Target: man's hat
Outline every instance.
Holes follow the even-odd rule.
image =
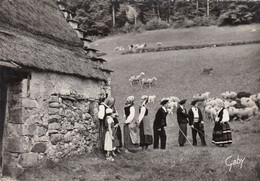
[[[193,104],[193,106],[197,104],[195,103],[199,102],[197,100],[193,100],[191,103],[192,106]]]
[[[161,98],[161,103],[159,104],[164,105],[169,101],[169,100],[165,98],[163,98],[162,100]]]
[[[187,100],[185,99],[182,100],[178,103],[181,105],[185,104]]]

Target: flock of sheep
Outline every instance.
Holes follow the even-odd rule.
[[[142,50],[148,45],[145,43],[141,43],[143,44],[134,44],[128,45],[128,50],[134,52],[138,52],[136,51],[142,52]],[[114,51],[123,51],[127,50],[122,46],[118,46],[120,47],[116,47],[115,46]],[[159,42],[157,42],[156,45],[158,47],[162,47],[163,45],[163,43]]]
[[[216,109],[215,109],[218,103],[218,102],[222,102],[225,108],[229,111],[230,121],[236,120],[240,120],[241,122],[245,121],[249,121],[252,118],[259,113],[260,101],[260,93],[256,94],[251,94],[246,92],[242,92],[236,93],[237,92],[226,91],[221,94],[221,98],[211,97],[209,97],[210,93],[211,92],[206,92],[202,94],[196,94],[194,95],[192,100],[197,100],[198,102],[198,108],[199,106],[203,113],[204,111],[205,119],[206,119],[210,121],[214,121],[216,117],[217,113]],[[169,100],[167,106],[167,107],[169,114],[173,114],[176,110],[178,106],[178,104],[180,100],[178,97],[172,96],[171,97],[163,98]],[[154,103],[156,97],[154,94],[153,96],[149,96],[149,102]]]
[[[222,102],[224,106],[228,111],[230,116],[230,120],[232,121],[233,120],[248,121],[254,116],[258,113],[260,104],[260,93],[256,94],[251,94],[246,92],[242,92],[236,93],[237,92],[226,91],[221,94],[221,98],[209,98],[210,92],[206,92],[202,94],[197,94],[193,96],[193,100],[197,100],[198,101],[198,105],[203,112],[204,112],[207,119],[213,121],[214,121],[217,114],[216,109],[215,109],[218,102]],[[173,113],[173,112],[177,107],[180,100],[176,97],[169,97],[168,109],[171,114]]]
[[[133,76],[130,77],[129,80],[131,86],[136,85],[141,85],[141,88],[144,88],[144,86],[148,86],[150,89],[154,83],[157,79],[156,77],[148,78],[143,78],[144,75],[145,77],[145,73],[143,72],[142,71],[139,75]]]

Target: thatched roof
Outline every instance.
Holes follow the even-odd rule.
[[[77,35],[72,28],[66,21],[62,14],[53,0],[4,0],[0,2],[0,60],[10,60],[25,68],[32,68],[47,71],[51,71],[75,75],[88,78],[101,79],[106,79],[103,72],[97,69],[94,69],[96,65],[91,60],[86,58],[85,52],[83,48],[83,43],[77,36]]]

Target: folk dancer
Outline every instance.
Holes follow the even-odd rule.
[[[135,117],[134,97],[135,96],[129,96],[127,99],[127,101],[124,108],[125,116],[124,114],[125,119],[124,126],[124,144],[125,152],[128,153],[129,153],[129,149],[137,148],[138,146],[139,139],[138,136],[138,128],[137,124],[134,119]]]
[[[179,131],[179,136],[178,140],[179,144],[180,147],[184,146],[185,142],[186,144],[187,130],[187,126],[189,115],[188,115],[186,110],[184,106],[185,102],[186,104],[186,99],[184,99],[179,102],[179,105],[177,109],[177,119],[179,126],[180,130]]]
[[[159,140],[161,144],[160,147],[162,149],[166,149],[166,140],[167,138],[166,133],[164,127],[168,126],[167,125],[166,121],[166,117],[168,113],[166,107],[167,102],[168,104],[168,100],[166,99],[162,99],[160,105],[161,103],[161,107],[158,110],[155,116],[154,125],[153,123],[154,135],[154,143],[153,148],[158,150]]]
[[[226,147],[227,144],[231,144],[232,142],[232,138],[231,131],[229,123],[228,123],[230,118],[229,115],[228,111],[224,108],[224,103],[219,101],[217,104],[216,108],[217,112],[217,115],[215,119],[215,125],[213,131],[213,136],[212,143],[220,147]]]
[[[206,146],[205,136],[204,129],[204,123],[202,114],[201,110],[197,107],[197,101],[195,100],[191,102],[191,104],[192,106],[188,112],[189,116],[189,124],[191,128],[193,141],[193,146],[197,146],[197,141],[196,136],[197,138],[197,133],[198,133],[201,140],[201,142],[202,146]]]
[[[138,122],[140,130],[140,145],[142,148],[142,150],[149,148],[147,147],[153,143],[152,130],[151,124],[150,120],[148,116],[148,110],[146,106],[146,105],[148,102],[148,97],[149,96],[145,95],[141,97],[141,105],[139,109],[139,113]]]

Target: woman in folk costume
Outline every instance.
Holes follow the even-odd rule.
[[[106,98],[105,94],[101,94],[99,100],[99,108],[98,112],[99,126],[99,142],[100,148],[103,152],[104,148],[105,131],[105,127],[106,113],[106,108],[108,107],[104,102]]]
[[[103,152],[104,151],[104,147],[105,131],[105,127],[106,113],[106,109],[110,107],[113,103],[113,102],[114,101],[109,98],[107,98],[107,94],[105,94],[100,97],[100,101],[98,114],[99,124],[99,142],[100,148]]]
[[[129,149],[133,148],[137,148],[139,139],[138,138],[138,128],[136,123],[134,119],[135,117],[134,99],[134,96],[128,96],[126,104],[124,108],[125,116],[124,114],[126,121],[125,119],[124,126],[124,148],[126,149],[125,152],[129,152]]]
[[[177,119],[179,126],[179,139],[178,137],[179,145],[180,147],[184,146],[185,142],[186,144],[187,130],[187,125],[189,116],[184,106],[185,102],[186,104],[186,99],[179,101],[179,107],[177,109]]]
[[[115,99],[113,98],[114,99],[114,103],[111,107],[113,111],[112,117],[113,117],[115,127],[114,125],[113,135],[114,137],[115,138],[113,142],[114,146],[115,147],[117,152],[119,153],[121,152],[120,149],[121,148],[123,147],[122,140],[122,135],[121,130],[118,119],[118,113],[114,106],[115,102]],[[116,155],[113,151],[113,155],[115,156]]]
[[[148,97],[149,96],[145,95],[141,97],[141,105],[139,109],[139,115],[138,122],[140,130],[140,145],[142,148],[142,150],[147,149],[149,145],[151,145],[153,143],[152,130],[150,119],[148,117],[148,110],[146,106],[146,105],[148,102]]]
[[[104,145],[104,149],[107,153],[106,154],[106,159],[112,161],[114,161],[113,156],[112,158],[111,154],[113,151],[114,150],[113,141],[114,140],[113,133],[112,129],[114,128],[114,122],[112,116],[113,110],[111,108],[107,108],[106,111],[106,113],[107,117],[106,115],[105,126],[105,136]]]
[[[226,144],[230,144],[232,143],[232,139],[230,126],[228,122],[229,122],[229,115],[228,111],[224,108],[224,103],[220,101],[217,104],[216,108],[217,112],[217,115],[215,119],[215,125],[213,131],[213,136],[212,143],[213,143],[218,146],[222,147],[226,147]]]

